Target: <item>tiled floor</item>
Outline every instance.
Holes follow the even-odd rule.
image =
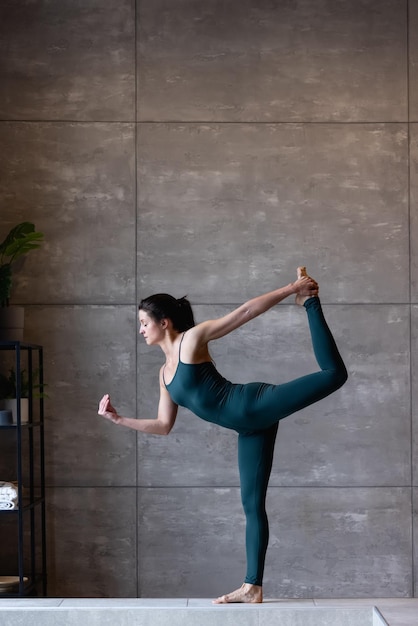
[[[377,608],[380,613],[386,621],[389,626],[418,626],[418,598],[411,599],[395,598],[379,598],[377,599],[364,599],[354,600],[350,599],[338,600],[313,600],[315,606],[338,606],[342,607],[367,606],[371,605]]]
[[[331,600],[323,599],[301,600],[267,600],[261,605],[228,605],[214,606],[210,599],[154,599],[132,598],[104,599],[86,598],[0,599],[0,626],[12,626],[26,623],[30,613],[30,622],[36,626],[38,622],[48,626],[62,623],[63,615],[71,616],[71,624],[84,624],[88,613],[97,611],[104,612],[99,623],[117,625],[134,624],[149,623],[149,611],[153,612],[152,623],[159,625],[192,623],[191,614],[195,613],[197,618],[196,623],[208,625],[222,624],[235,625],[235,623],[257,626],[273,624],[298,625],[302,623],[306,626],[333,623],[337,626],[337,622],[332,620],[333,611],[340,617],[342,626],[378,626],[385,624],[380,618],[380,614],[389,626],[418,626],[418,599],[351,599]],[[81,611],[82,617],[76,617]],[[378,612],[372,611],[375,606]]]

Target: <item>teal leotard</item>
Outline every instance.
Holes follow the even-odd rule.
[[[185,364],[180,359],[173,381],[166,385],[172,399],[178,404],[186,407],[200,417],[205,420],[236,431],[240,433],[257,430],[263,430],[277,420],[277,407],[274,405],[274,415],[269,411],[264,410],[267,405],[274,386],[261,383],[233,384],[221,376],[211,361],[198,364]]]
[[[203,419],[239,432],[238,451],[242,501],[246,517],[247,576],[244,581],[261,586],[268,540],[268,523],[265,507],[266,493],[272,465],[275,440],[279,421],[285,417],[325,397],[343,385],[347,378],[347,372],[323,314],[319,299],[315,297],[305,301],[314,352],[321,370],[280,385],[261,383],[233,384],[222,377],[211,362],[196,364],[184,364],[180,358],[181,343],[179,353],[179,363],[173,379],[166,387],[175,403],[187,408]]]

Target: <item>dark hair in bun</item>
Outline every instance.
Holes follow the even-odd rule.
[[[161,293],[150,296],[142,300],[139,304],[139,310],[145,311],[158,322],[164,319],[170,319],[175,330],[182,332],[187,330],[195,325],[193,312],[189,301],[186,296],[177,299],[168,294]]]

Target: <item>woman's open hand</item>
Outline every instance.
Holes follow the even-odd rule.
[[[98,414],[111,421],[117,424],[121,421],[122,417],[117,414],[117,412],[110,402],[110,397],[107,393],[106,395],[104,395],[99,404]]]
[[[318,295],[319,288],[318,284],[315,280],[308,276],[300,276],[293,284],[294,288],[297,295],[310,296],[314,296]]]

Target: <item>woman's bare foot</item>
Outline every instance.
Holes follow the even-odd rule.
[[[217,599],[213,601],[214,604],[235,603],[262,603],[263,599],[262,586],[253,585],[248,583],[244,583],[240,588],[229,594],[218,597]]]
[[[301,293],[296,294],[295,300],[296,304],[303,306],[306,301],[312,297],[318,295],[318,286],[316,282],[311,279],[314,283],[314,287],[310,286],[309,290]],[[297,268],[297,274],[298,280],[302,278],[310,278],[307,273],[305,266],[301,266]]]

